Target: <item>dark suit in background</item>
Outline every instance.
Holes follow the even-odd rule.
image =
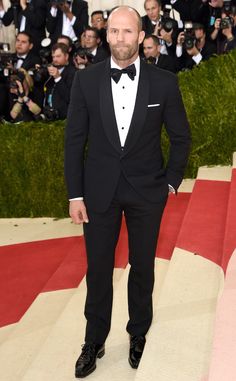
[[[80,0],[73,0],[72,5],[72,13],[77,18],[73,26],[73,29],[76,36],[79,39],[84,30],[88,24],[88,5],[86,1]],[[59,9],[57,9],[57,14],[55,18],[50,14],[51,4],[49,6],[47,17],[47,21],[46,26],[49,33],[49,37],[52,39],[52,43],[56,43],[58,37],[62,34],[63,22],[63,12]]]
[[[45,86],[46,90],[44,103],[47,105],[47,99],[51,93],[52,99],[52,107],[58,111],[59,119],[66,119],[67,111],[70,99],[70,93],[73,80],[76,70],[74,66],[68,65],[63,70],[61,75],[62,79],[56,83],[52,77],[46,82]]]
[[[119,234],[123,210],[126,220],[129,237],[129,261],[131,265],[128,284],[129,320],[126,330],[132,335],[145,335],[149,328],[152,320],[152,293],[154,281],[154,264],[156,245],[161,218],[168,194],[168,184],[172,185],[176,190],[181,183],[189,152],[190,136],[188,123],[175,75],[157,68],[141,61],[140,74],[136,101],[131,123],[124,147],[120,143],[113,104],[110,73],[110,58],[76,74],[73,84],[67,122],[65,153],[65,173],[69,198],[83,196],[90,222],[84,226],[88,262],[87,283],[87,296],[85,310],[87,325],[85,342],[104,343],[110,329],[112,300],[112,276],[114,264],[114,252]],[[161,132],[163,121],[170,139],[170,153],[168,162],[165,168],[161,148]],[[86,159],[84,164],[84,151],[88,140],[88,149]]]

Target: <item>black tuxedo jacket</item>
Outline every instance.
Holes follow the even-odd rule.
[[[65,174],[69,198],[83,196],[87,207],[91,210],[101,212],[107,209],[113,197],[121,172],[139,194],[152,203],[158,203],[167,197],[169,183],[176,189],[181,183],[189,152],[190,140],[189,126],[175,75],[141,61],[140,75],[134,112],[125,145],[122,150],[119,137],[113,105],[110,72],[110,58],[105,61],[78,72],[75,76],[72,88],[71,98],[67,120],[65,152]],[[170,149],[169,160],[165,168],[161,148],[161,132],[163,121],[170,139]],[[84,151],[88,140],[87,156],[84,164]]]
[[[174,73],[177,71],[176,68],[175,62],[174,58],[168,55],[164,54],[160,54],[158,59],[158,63],[157,61],[156,66],[162,69],[170,71]]]
[[[51,79],[45,83],[46,92],[45,95],[45,101],[48,99],[48,95],[52,93],[52,104],[53,108],[57,110],[59,114],[59,119],[66,119],[67,111],[70,99],[70,93],[73,80],[76,70],[74,66],[68,64],[64,69],[61,75],[62,79],[58,82],[55,82],[53,78],[49,78]],[[46,104],[48,102],[43,102]]]
[[[27,6],[24,12],[20,6],[16,7],[17,23],[16,27],[20,28],[21,20],[24,15],[26,19],[25,32],[31,35],[33,42],[34,46],[33,48],[36,53],[41,47],[41,41],[46,37],[46,33],[45,29],[46,25],[46,11],[47,9],[45,0],[32,0]],[[4,16],[2,20],[4,25],[9,26],[14,20],[14,12],[13,7],[10,7]]]
[[[21,67],[28,71],[30,69],[34,68],[36,64],[41,64],[41,60],[40,57],[35,54],[31,51],[27,54],[27,55],[23,62]],[[14,62],[17,62],[17,56],[18,55],[14,54],[13,59]]]
[[[80,0],[73,0],[72,7],[72,11],[73,15],[77,18],[73,26],[74,32],[78,39],[84,30],[88,25],[88,5],[86,1]],[[52,39],[52,43],[55,43],[58,37],[62,34],[63,20],[63,13],[59,8],[57,11],[57,15],[56,17],[52,17],[51,12],[50,14],[51,4],[49,4],[47,18],[46,27],[49,33],[49,37]]]

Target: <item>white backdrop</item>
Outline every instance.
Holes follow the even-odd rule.
[[[143,5],[144,4],[144,0],[96,0],[87,0],[89,8],[89,13],[90,15],[92,11],[97,10],[108,10],[116,6],[121,5],[128,5],[133,7],[143,16],[145,13]]]

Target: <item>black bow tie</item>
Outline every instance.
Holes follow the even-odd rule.
[[[21,60],[24,61],[26,59],[23,57],[17,56],[17,60]]]
[[[128,75],[131,80],[134,80],[136,73],[136,69],[134,64],[131,65],[123,69],[111,68],[110,72],[111,74],[112,79],[117,83],[118,83],[122,74],[125,73]]]

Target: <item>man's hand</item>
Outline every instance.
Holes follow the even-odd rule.
[[[84,201],[80,200],[72,200],[71,202],[70,200],[69,210],[69,214],[75,224],[87,223],[89,222]]]
[[[161,39],[162,39],[167,43],[171,44],[172,42],[172,35],[173,29],[172,29],[168,32],[165,31],[164,28],[161,28],[159,32],[158,38],[159,37]]]
[[[184,32],[180,32],[177,39],[177,45],[181,45],[182,46],[184,42],[185,38],[185,33]]]
[[[194,44],[193,48],[189,49],[186,49],[187,53],[191,56],[193,56],[191,57],[195,56],[199,54],[199,51],[195,45]]]
[[[20,0],[20,5],[23,11],[24,10],[25,10],[27,6],[27,0]]]
[[[49,65],[51,66],[48,66],[48,71],[49,75],[53,77],[55,79],[60,77],[61,75],[57,67],[52,66],[54,65]]]

